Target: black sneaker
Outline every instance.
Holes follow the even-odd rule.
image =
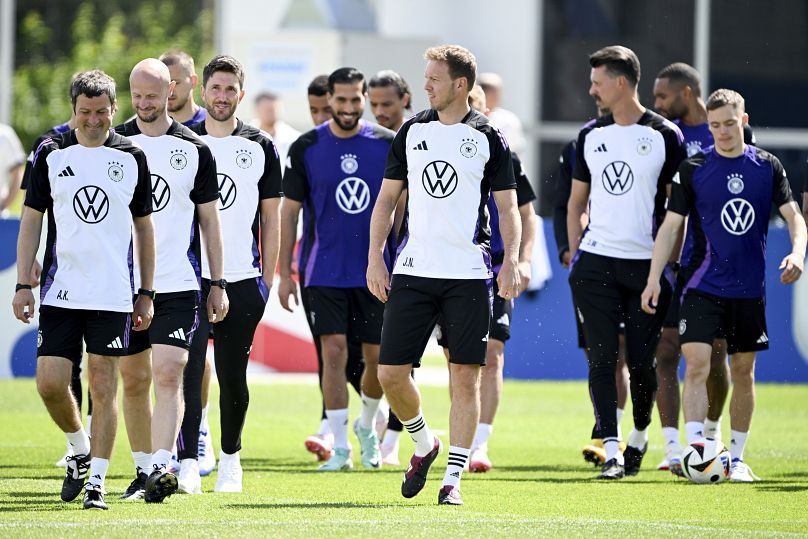
[[[414,455],[411,457],[410,464],[406,472],[402,483],[401,490],[402,495],[406,498],[411,498],[415,496],[422,490],[425,485],[428,471],[431,465],[440,453],[442,445],[438,437],[435,436],[435,440],[433,450],[423,457],[419,457]]]
[[[626,476],[636,476],[639,472],[643,458],[648,446],[647,442],[641,450],[629,445],[624,452],[624,459],[625,463],[624,468],[624,472]]]
[[[622,479],[625,474],[623,465],[619,464],[616,458],[612,458],[604,463],[602,466],[601,474],[596,478],[600,480],[615,480]]]
[[[131,482],[129,486],[120,498],[124,500],[133,501],[143,499],[145,494],[146,484],[148,476],[145,472],[138,472],[136,478]]]
[[[90,455],[71,455],[66,458],[66,473],[61,492],[61,499],[66,502],[74,500],[81,492],[88,474],[91,460]]]
[[[148,477],[145,488],[145,494],[144,498],[147,503],[161,503],[164,499],[177,491],[178,487],[178,482],[177,478],[174,474],[169,472],[164,467],[153,471]]]
[[[90,487],[89,484],[85,492],[83,504],[84,509],[93,509],[108,510],[108,506],[104,501],[104,492]]]
[[[451,486],[444,485],[439,492],[438,497],[438,505],[463,505],[463,501],[460,495],[459,489],[455,487]]]

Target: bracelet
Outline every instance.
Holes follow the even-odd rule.
[[[21,290],[32,290],[32,286],[29,284],[23,284],[17,283],[15,287],[15,293]]]

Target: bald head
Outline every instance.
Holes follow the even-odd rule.
[[[139,120],[146,123],[152,123],[163,117],[167,118],[166,108],[169,94],[173,91],[175,83],[171,79],[168,67],[160,60],[153,58],[148,58],[139,62],[133,69],[129,77],[132,103]]]

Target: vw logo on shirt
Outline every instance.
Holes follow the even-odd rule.
[[[158,212],[164,209],[167,205],[170,199],[170,189],[168,184],[164,178],[156,174],[151,174],[152,192],[152,204],[154,212]]]
[[[723,207],[721,211],[721,222],[726,231],[733,235],[739,236],[744,234],[750,230],[755,221],[755,212],[753,207],[747,200],[740,198],[735,198],[728,201]]]
[[[349,214],[357,214],[363,212],[370,205],[370,190],[365,181],[357,177],[350,177],[344,179],[338,184],[335,195],[337,203],[341,210]]]
[[[625,161],[615,161],[605,166],[602,173],[602,183],[607,192],[613,195],[619,196],[628,192],[633,185],[634,177],[630,167]]]
[[[95,224],[100,222],[107,216],[109,209],[109,202],[107,194],[101,188],[92,185],[88,185],[78,190],[73,199],[74,213],[84,222],[90,224]]]
[[[237,193],[236,185],[232,178],[228,175],[223,173],[217,173],[219,186],[219,194],[220,210],[225,210],[231,207],[234,203],[236,199]]]
[[[446,161],[438,160],[430,163],[425,167],[422,173],[422,184],[427,193],[431,196],[439,199],[448,197],[454,192],[458,184],[458,176],[453,166]]]

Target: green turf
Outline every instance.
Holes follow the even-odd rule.
[[[463,475],[465,507],[438,507],[435,500],[447,458],[440,457],[423,493],[409,501],[399,495],[401,468],[321,475],[301,442],[316,427],[319,402],[315,385],[253,384],[250,411],[243,439],[244,495],[212,494],[216,472],[203,480],[204,496],[173,496],[161,505],[119,501],[116,496],[128,485],[132,466],[122,422],[107,483],[109,512],[83,511],[78,501],[67,504],[58,501],[62,474],[53,465],[64,449],[64,438],[48,418],[31,380],[2,380],[0,390],[0,536],[136,536],[411,537],[561,536],[696,537],[797,536],[808,534],[808,386],[759,385],[757,410],[746,460],[763,480],[753,484],[693,485],[653,469],[662,456],[658,422],[652,426],[651,447],[639,476],[614,483],[594,483],[594,469],[584,464],[579,453],[591,427],[591,411],[584,383],[506,383],[505,396],[489,447],[496,468],[484,475]],[[448,400],[445,387],[424,387],[425,411],[431,426],[446,441]],[[403,440],[401,456],[405,461],[412,447],[409,440]],[[215,435],[218,418],[214,409],[211,419]],[[631,428],[627,418],[622,428]]]

